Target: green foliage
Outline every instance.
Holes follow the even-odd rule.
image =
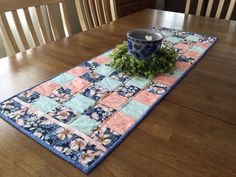
[[[113,51],[111,55],[112,59],[113,57],[113,62],[111,62],[110,66],[129,75],[138,77],[141,76],[151,79],[158,74],[165,73],[171,73],[175,67],[176,61],[177,56],[178,58],[178,53],[173,49],[167,46],[162,46],[159,53],[157,54],[153,54],[148,60],[144,60],[138,59],[128,53],[128,49],[127,42],[122,43],[124,44],[119,44]]]

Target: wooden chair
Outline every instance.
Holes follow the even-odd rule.
[[[116,2],[115,0],[76,0],[76,6],[78,15],[82,30],[84,31],[101,25],[106,24],[117,19],[117,15]]]
[[[21,41],[23,45],[25,50],[30,48],[30,46],[26,36],[23,30],[21,20],[17,11],[19,9],[23,9],[24,14],[29,28],[32,39],[35,45],[36,46],[40,45],[39,39],[36,33],[35,28],[33,24],[32,15],[29,10],[29,7],[34,7],[36,12],[41,33],[44,43],[50,42],[50,34],[53,34],[53,40],[57,40],[61,38],[55,19],[52,8],[53,8],[53,5],[58,4],[60,5],[60,11],[63,27],[64,25],[64,33],[66,28],[68,35],[72,35],[71,28],[69,22],[67,10],[64,0],[0,0],[0,27],[6,44],[12,54],[19,52],[19,45],[16,41],[10,27],[9,22],[6,17],[6,12],[11,12],[14,20],[15,25]],[[41,10],[40,6],[45,5],[47,10],[47,14],[50,24],[50,31],[47,30],[45,21],[44,21],[42,13],[42,8]]]
[[[230,0],[230,2],[225,19],[226,20],[230,20],[235,4],[236,0]],[[221,15],[222,10],[225,2],[225,0],[219,0],[219,2],[215,17],[217,19],[219,19]],[[208,0],[208,3],[205,15],[206,17],[210,17],[214,0]],[[196,11],[196,15],[199,16],[200,16],[200,15],[202,11],[203,1],[205,0],[198,0],[198,3]],[[187,0],[185,10],[185,14],[189,14],[190,7],[191,1],[192,0]]]

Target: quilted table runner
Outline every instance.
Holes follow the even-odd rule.
[[[157,27],[152,28],[165,36],[163,43],[173,47],[179,54],[177,61],[176,68],[173,74],[165,74],[159,75],[152,80],[141,78],[130,77],[110,67],[109,64],[112,60],[110,56],[111,51],[105,53],[89,61],[83,63],[66,72],[54,77],[49,80],[20,93],[8,99],[0,104],[0,117],[48,149],[86,173],[88,173],[94,168],[115,148],[121,143],[124,139],[145,117],[170,91],[199,61],[204,55],[213,45],[217,39],[216,37],[187,32],[172,29]]]

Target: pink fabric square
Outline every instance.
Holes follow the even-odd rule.
[[[192,45],[197,46],[203,48],[207,48],[211,45],[210,44],[202,42],[198,42]]]
[[[187,44],[179,43],[174,46],[175,48],[187,51],[189,49],[190,49],[191,46]]]
[[[125,97],[121,96],[116,93],[112,93],[112,94],[108,96],[102,100],[101,101],[100,103],[108,107],[110,107],[117,110],[120,109],[123,104],[127,102],[128,99]]]
[[[157,101],[157,99],[161,96],[152,93],[145,90],[141,91],[134,99],[136,101],[147,105],[150,106],[156,101]]]
[[[177,79],[178,78],[168,75],[163,74],[161,75],[160,75],[153,79],[153,81],[159,83],[169,86],[173,85]]]
[[[60,85],[55,83],[51,81],[48,81],[44,83],[39,85],[39,86],[36,87],[32,89],[34,91],[46,96],[50,95],[52,91],[56,90],[56,89],[60,88]]]
[[[176,63],[176,69],[184,70],[185,71],[190,68],[191,64],[192,63],[178,61]]]
[[[133,124],[134,126],[135,121],[136,120],[131,117],[127,116],[120,112],[118,112],[118,113],[111,117],[106,121],[104,125],[114,131],[118,133],[119,134],[124,134]]]
[[[100,64],[106,64],[111,62],[113,60],[109,58],[104,56],[99,56],[91,60],[94,62],[96,62]]]
[[[185,53],[184,54],[185,57],[189,58],[198,59],[201,55],[201,53],[194,51],[188,50],[190,51],[188,51]]]
[[[79,78],[78,78],[69,83],[64,86],[65,87],[71,89],[72,91],[77,93],[78,92],[79,92],[86,87],[88,87],[90,84],[91,83],[83,79]]]
[[[89,69],[81,67],[76,67],[72,69],[67,72],[68,73],[76,76],[80,76],[80,75],[84,74],[84,73],[89,71]]]

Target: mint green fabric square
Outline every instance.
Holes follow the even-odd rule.
[[[199,52],[200,53],[204,53],[206,49],[196,46],[194,46],[189,50]]]
[[[89,116],[83,115],[81,116],[79,116],[75,118],[75,120],[70,123],[70,125],[79,131],[87,135],[91,135],[92,134],[92,130],[100,124],[95,120],[91,119]]]
[[[112,91],[116,89],[118,86],[122,84],[123,83],[117,80],[111,79],[110,77],[106,77],[101,81],[96,83],[96,85],[97,85],[108,90],[108,91]]]
[[[161,34],[165,36],[166,37],[170,36],[171,34],[172,36],[172,33],[168,31],[161,31]]]
[[[150,81],[150,80],[144,78],[138,77],[140,78],[133,78],[127,82],[127,85],[131,85],[139,88],[142,89],[151,82]]]
[[[183,38],[173,37],[169,37],[165,40],[172,42],[173,43],[177,43],[181,41],[182,39]]]
[[[95,103],[95,101],[91,99],[80,94],[77,95],[73,98],[67,102],[65,103],[65,107],[66,106],[73,109],[74,110],[80,113],[82,113],[88,108],[91,106],[93,106]]]
[[[75,79],[75,76],[65,73],[62,74],[52,79],[52,81],[59,84],[63,86],[64,85],[69,82]]]
[[[95,69],[94,72],[101,75],[106,76],[107,76],[116,70],[114,70],[114,69],[108,66],[104,65],[101,65]]]
[[[177,77],[175,78],[179,78],[184,72],[183,70],[177,69],[176,70],[175,69],[171,75],[172,76]]]
[[[196,42],[200,39],[198,37],[193,35],[190,35],[185,38],[185,39],[191,41]]]
[[[131,101],[121,109],[121,112],[136,119],[140,119],[144,114],[145,113],[146,113],[149,108],[148,106],[138,102],[131,100],[133,101]]]
[[[38,110],[46,113],[50,111],[54,108],[59,105],[58,103],[47,97],[41,96],[40,97],[37,101],[32,104],[33,107]]]
[[[102,56],[110,58],[111,53],[112,55],[112,50],[109,51],[104,53],[103,52]]]

